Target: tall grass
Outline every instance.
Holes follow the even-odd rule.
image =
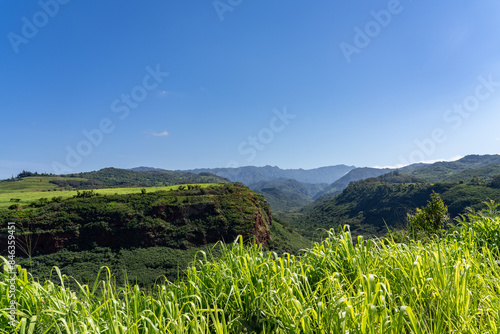
[[[103,269],[93,285],[81,285],[55,270],[59,281],[57,285],[49,281],[40,283],[33,279],[25,269],[18,268],[17,289],[17,317],[19,324],[16,329],[9,328],[7,316],[9,303],[5,271],[0,282],[0,332],[41,333],[309,333],[500,333],[500,264],[497,246],[470,235],[474,220],[491,219],[488,228],[500,229],[500,219],[496,216],[471,216],[462,233],[426,243],[413,242],[399,244],[392,241],[364,240],[361,236],[353,243],[348,228],[338,232],[330,231],[324,241],[316,244],[299,257],[265,252],[257,245],[244,245],[241,240],[225,247],[219,260],[213,260],[209,254],[199,252],[195,265],[188,268],[186,278],[174,283],[166,282],[156,285],[154,291],[146,291],[137,286],[117,286],[107,268]]]

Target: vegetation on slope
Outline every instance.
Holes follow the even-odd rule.
[[[500,175],[500,164],[494,164],[488,165],[483,167],[465,170],[460,172],[454,173],[443,180],[445,182],[453,182],[457,183],[462,182],[468,182],[474,180],[478,182],[483,182],[488,183],[492,181],[494,176]]]
[[[164,170],[143,171],[145,172],[113,168],[106,168],[98,171],[73,174],[67,175],[70,177],[85,178],[93,182],[91,186],[104,187],[116,187],[118,186],[129,187],[168,186],[178,184],[207,183],[228,183],[230,180],[208,173],[198,174]]]
[[[314,199],[318,199],[325,196],[330,196],[335,195],[340,193],[352,182],[375,177],[385,174],[392,171],[391,169],[384,169],[364,167],[365,168],[357,168],[352,170],[342,177],[320,192],[315,195]]]
[[[313,198],[317,193],[322,191],[327,185],[326,183],[320,184],[313,184],[305,183],[290,179],[281,179],[283,180],[267,181],[262,181],[249,186],[251,189],[263,195],[272,208],[274,214],[283,218],[289,216],[291,213],[296,212],[305,206],[313,202]]]
[[[429,182],[434,182],[461,181],[453,179],[455,175],[469,170],[478,169],[491,165],[496,165],[500,164],[500,155],[470,155],[456,161],[448,162],[439,162],[420,167],[412,171],[410,170],[412,175],[426,180]],[[466,182],[470,180],[470,178],[461,179]]]
[[[387,232],[387,227],[394,229],[400,229],[405,227],[405,219],[408,212],[425,205],[428,199],[433,192],[440,194],[443,200],[448,207],[452,218],[466,212],[467,208],[477,209],[486,201],[491,200],[500,201],[500,189],[493,184],[459,183],[446,183],[429,184],[413,176],[396,172],[392,172],[376,178],[372,178],[352,183],[340,194],[336,196],[324,198],[303,209],[302,214],[290,223],[299,230],[301,234],[319,239],[324,229],[337,228],[345,224],[350,224],[353,235],[382,236]]]
[[[124,194],[113,194],[113,188],[78,192],[73,198],[63,199],[57,197],[52,200],[37,201],[30,207],[19,210],[0,210],[0,245],[7,245],[7,221],[15,222],[18,227],[18,236],[21,254],[26,258],[23,263],[29,266],[37,277],[47,277],[52,266],[57,265],[66,273],[88,282],[95,274],[100,266],[107,265],[123,280],[125,268],[130,279],[143,285],[152,284],[159,276],[164,275],[173,280],[187,265],[195,251],[209,247],[219,241],[231,242],[238,236],[284,251],[294,251],[308,245],[305,239],[286,229],[279,222],[274,229],[270,207],[262,197],[240,184],[211,185],[200,184],[174,186],[160,191],[152,192],[146,188],[127,194],[128,188],[119,188]]]
[[[38,207],[46,204],[51,201],[54,202],[70,198],[79,196],[79,194],[88,193],[83,190],[62,190],[62,189],[56,193],[48,193],[36,191],[11,192],[5,193],[0,193],[0,208],[19,209],[26,207]],[[111,195],[138,194],[144,192],[171,191],[185,188],[189,185],[174,185],[176,186],[158,187],[146,187],[130,188],[126,187],[116,188],[107,188],[91,189],[90,191],[100,195]],[[202,188],[213,186],[218,184],[202,183],[195,186]]]
[[[289,195],[285,194],[281,189],[272,187],[274,188],[263,188],[259,190],[254,190],[258,193],[264,196],[266,200],[270,205],[273,211],[277,214],[284,212],[289,212],[298,210],[308,204],[312,203],[312,200],[304,196],[299,194]]]
[[[363,240],[360,236],[355,244],[348,230],[337,233],[330,231],[328,237],[298,257],[289,255],[278,256],[275,252],[263,252],[259,245],[245,246],[241,241],[229,246],[222,246],[221,257],[217,260],[204,253],[198,253],[196,266],[190,266],[184,279],[174,283],[164,282],[147,291],[131,285],[116,285],[105,269],[92,285],[79,285],[66,276],[59,276],[60,284],[56,285],[50,281],[37,282],[23,269],[18,268],[18,275],[14,282],[17,290],[15,319],[17,328],[9,327],[10,298],[8,272],[4,271],[0,284],[0,306],[4,311],[0,319],[2,333],[16,330],[23,334],[29,332],[103,333],[348,333],[496,333],[500,325],[500,250],[500,216],[493,205],[487,211],[468,215],[462,221],[463,227],[452,235],[425,243],[410,241],[406,244],[398,244],[391,240]]]
[[[180,184],[207,183],[228,183],[228,180],[209,173],[199,174],[177,172],[164,170],[160,171],[136,171],[114,168],[106,168],[98,171],[80,173],[76,174],[58,175],[41,174],[25,171],[21,173],[15,178],[4,180],[0,180],[0,193],[15,192],[22,192],[45,191],[93,189],[107,187],[153,187],[168,186]]]
[[[318,183],[314,184],[301,182],[291,179],[280,179],[282,180],[267,181],[263,181],[259,182],[249,185],[249,188],[253,190],[261,190],[267,188],[278,188],[289,197],[300,196],[310,202],[318,193],[325,189],[329,185],[326,183]]]

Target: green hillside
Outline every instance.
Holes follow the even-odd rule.
[[[10,207],[13,205],[17,207],[29,207],[38,206],[48,201],[58,201],[76,196],[80,193],[80,190],[60,190],[56,192],[47,192],[38,190],[34,191],[27,191],[30,189],[23,189],[23,191],[17,192],[0,192],[0,208],[5,208]],[[152,192],[164,190],[167,191],[180,189],[187,187],[188,185],[174,185],[176,186],[158,187],[128,188],[109,188],[91,189],[100,195],[118,195],[138,193],[142,193],[143,191]],[[203,184],[189,185],[203,188],[215,185],[215,183],[204,183]]]
[[[51,175],[28,172],[24,171],[18,175],[18,177],[5,180],[0,180],[0,193],[14,192],[48,191],[81,189],[91,189],[109,187],[138,187],[167,186],[179,184],[198,183],[228,183],[230,180],[208,173],[199,174],[178,172],[165,170],[159,171],[133,171],[124,169],[112,168],[106,168],[98,171],[61,175]]]
[[[279,213],[281,214],[292,211],[295,211],[313,202],[313,197],[327,187],[327,184],[311,184],[289,179],[283,179],[285,180],[265,181],[255,183],[249,186],[251,189],[263,195],[266,199],[275,213]]]
[[[445,182],[469,182],[475,178],[477,178],[478,181],[491,182],[494,176],[500,175],[500,164],[493,164],[485,166],[478,168],[468,169],[460,172],[454,173],[443,180]]]
[[[439,193],[447,206],[452,217],[465,213],[468,207],[476,209],[482,206],[485,201],[491,200],[500,201],[500,189],[489,184],[460,183],[441,183],[431,184],[420,180],[411,175],[407,175],[397,172],[393,172],[376,178],[371,178],[352,183],[339,195],[324,198],[303,209],[300,216],[290,223],[304,235],[319,237],[323,229],[337,228],[345,224],[350,224],[353,235],[382,236],[387,232],[387,227],[394,229],[404,228],[406,213],[425,205],[433,191]]]
[[[319,192],[323,191],[328,185],[327,183],[315,183],[315,184],[300,182],[296,180],[292,179],[279,179],[281,180],[266,181],[262,181],[249,185],[249,188],[253,190],[261,190],[265,188],[277,188],[279,189],[288,196],[292,197],[297,195],[301,195],[307,198],[311,199],[316,196]]]
[[[32,192],[53,191],[60,190],[60,187],[56,183],[64,180],[67,178],[60,176],[30,176],[28,177],[24,177],[12,179],[4,180],[0,180],[0,194],[4,194],[10,192]],[[76,182],[86,182],[87,179],[75,177],[71,179]]]
[[[260,190],[256,190],[256,192],[262,194],[266,199],[275,213],[279,213],[290,212],[298,210],[306,205],[311,203],[312,200],[302,195],[297,194],[290,196],[286,195],[283,191],[278,188],[264,188]]]
[[[228,183],[228,180],[209,173],[201,174],[185,173],[169,171],[135,171],[113,168],[106,168],[98,171],[75,174],[61,175],[50,175],[34,173],[24,171],[15,178],[0,181],[0,208],[5,208],[15,204],[22,206],[44,198],[49,200],[55,197],[65,199],[76,195],[76,190],[93,189],[101,189],[100,194],[123,194],[137,192],[146,187],[151,191],[160,190],[165,187],[182,184],[213,184]],[[127,190],[121,190],[115,188],[131,188]]]
[[[456,161],[448,162],[439,162],[417,168],[412,171],[410,170],[411,175],[424,179],[430,182],[457,181],[463,180],[468,181],[471,179],[465,176],[469,174],[468,170],[479,169],[492,165],[496,165],[500,164],[500,155],[470,155]],[[456,174],[466,172],[461,177],[455,178]]]
[[[335,195],[340,193],[352,182],[378,176],[392,171],[392,169],[384,169],[364,167],[365,168],[357,168],[352,170],[342,177],[320,192],[315,195],[314,199],[318,199],[322,197],[327,196]]]
[[[37,202],[36,205],[14,210],[0,209],[0,244],[7,245],[6,222],[15,222],[18,229],[18,238],[25,257],[33,257],[33,273],[39,276],[46,276],[53,265],[59,265],[65,273],[84,279],[90,279],[102,265],[111,266],[120,273],[126,268],[129,275],[144,284],[150,284],[162,274],[174,280],[180,267],[185,267],[196,250],[203,249],[220,241],[232,242],[239,234],[245,239],[285,251],[294,251],[307,245],[307,241],[296,234],[286,229],[278,222],[276,227],[272,228],[273,220],[270,208],[263,197],[238,184],[218,184],[214,185],[180,185],[157,191],[149,188],[128,193],[128,188],[90,190],[78,192],[75,197],[65,199],[57,198]],[[123,194],[113,194],[120,189]]]
[[[141,171],[136,171],[113,168],[106,168],[98,171],[73,174],[67,175],[70,177],[83,178],[88,179],[88,186],[105,187],[120,187],[118,186],[129,187],[166,186],[178,184],[201,183],[229,183],[227,179],[208,173],[197,174],[193,173],[163,170]],[[81,185],[86,187],[86,184]]]

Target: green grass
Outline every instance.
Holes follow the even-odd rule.
[[[50,181],[57,180],[68,179],[55,176],[34,176],[32,177],[25,177],[20,179],[10,180],[6,180],[0,181],[0,194],[10,192],[34,192],[51,191],[59,188],[56,184],[50,183]],[[85,181],[88,179],[78,178],[71,178],[71,180],[78,181]]]
[[[246,246],[240,240],[232,245],[224,246],[220,258],[215,260],[200,251],[195,266],[188,267],[185,279],[174,283],[166,282],[157,284],[153,290],[147,291],[128,284],[118,286],[105,268],[93,285],[81,285],[59,274],[59,285],[49,281],[41,283],[32,279],[25,269],[18,268],[18,277],[16,281],[18,306],[16,315],[19,325],[15,330],[23,333],[295,333],[500,333],[500,274],[499,247],[500,215],[493,211],[482,214],[472,214],[462,221],[464,228],[442,239],[432,240],[425,244],[415,241],[402,244],[389,240],[364,240],[360,236],[354,243],[348,229],[337,233],[330,231],[327,238],[303,253],[300,257],[263,251],[258,245]],[[0,328],[8,328],[6,314],[9,302],[5,272],[0,285]]]
[[[77,195],[77,190],[48,191],[38,190],[30,190],[27,188],[20,191],[0,191],[0,208],[5,208],[15,203],[17,203],[21,206],[28,205],[28,204],[41,198],[45,198],[50,199],[54,197],[70,198]],[[185,187],[188,185],[173,185],[175,186],[157,187],[145,187],[123,188],[110,188],[94,189],[94,191],[101,195],[125,194],[140,193],[142,189],[146,189],[147,192],[153,192],[163,190],[176,190],[183,186]],[[203,188],[220,185],[213,183],[207,183],[205,184],[195,184]],[[28,185],[36,182],[32,180],[28,180]],[[19,202],[14,202],[10,199],[20,199]],[[31,178],[24,178],[29,179]]]

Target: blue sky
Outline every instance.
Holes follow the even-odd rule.
[[[170,169],[256,165],[274,165],[284,168],[311,168],[339,164],[362,166],[393,166],[419,161],[447,160],[469,154],[496,154],[500,145],[500,45],[499,2],[495,0],[471,1],[325,1],[194,0],[190,1],[156,0],[140,1],[54,0],[28,1],[5,0],[0,3],[0,106],[1,117],[0,178],[8,178],[24,169],[42,172],[74,172],[94,170],[110,166],[128,168],[144,165]]]

